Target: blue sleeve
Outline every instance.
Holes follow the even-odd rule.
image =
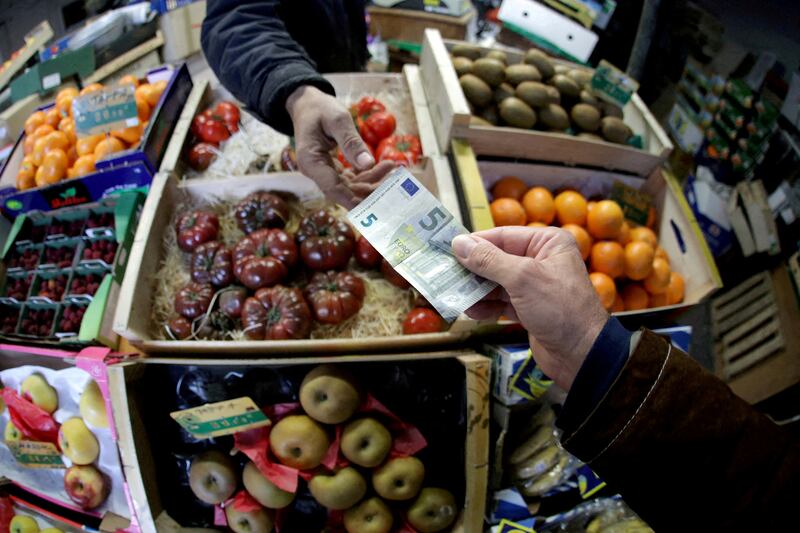
[[[632,333],[625,329],[616,318],[611,317],[599,334],[577,374],[556,423],[558,427],[567,432],[573,432],[587,418],[613,384],[629,357],[631,337]]]

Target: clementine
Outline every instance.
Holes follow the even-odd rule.
[[[42,111],[36,111],[29,116],[26,120],[24,124],[24,130],[27,135],[31,135],[37,128],[45,123],[45,113]]]
[[[95,172],[95,156],[92,154],[88,154],[79,157],[75,162],[72,167],[73,175],[72,177],[78,177],[86,175]]]
[[[125,144],[117,138],[112,136],[109,136],[99,142],[95,148],[94,153],[96,160],[100,160],[113,153],[121,151],[126,148]]]
[[[96,147],[105,137],[102,135],[98,134],[96,135],[91,135],[83,137],[77,139],[76,144],[76,149],[79,156],[86,155],[91,153],[93,154]]]
[[[598,239],[616,239],[620,233],[624,219],[622,210],[616,202],[609,200],[601,200],[588,212],[587,221],[587,229],[592,236]]]
[[[670,281],[666,292],[667,302],[668,305],[672,305],[680,303],[683,300],[685,291],[685,282],[682,275],[674,271],[670,273]]]
[[[45,124],[49,124],[51,126],[55,129],[62,118],[57,107],[53,107],[45,113]]]
[[[576,240],[582,259],[585,260],[589,257],[592,247],[592,238],[584,228],[575,224],[566,224],[561,228],[571,233]]]
[[[650,229],[646,227],[638,227],[631,229],[630,236],[632,241],[641,241],[649,243],[654,249],[658,246],[658,242],[656,234]]]
[[[545,224],[540,222],[532,222],[527,224],[528,227],[549,227]]]
[[[506,176],[497,181],[492,188],[492,195],[494,199],[503,198],[510,198],[519,201],[528,189],[527,185],[520,179],[514,176]]]
[[[605,274],[600,272],[594,272],[588,275],[591,282],[600,300],[601,305],[607,310],[609,310],[613,307],[617,294],[616,287],[612,278]]]
[[[102,84],[98,83],[91,83],[82,89],[79,93],[80,96],[83,96],[87,94],[101,90],[104,88]]]
[[[139,80],[135,75],[129,74],[120,78],[117,82],[118,85],[122,85],[129,84],[135,87],[139,87]]]
[[[584,197],[576,191],[568,190],[558,194],[554,199],[557,220],[562,226],[566,224],[575,224],[581,226],[586,225],[587,212],[587,203]]]
[[[649,276],[645,278],[643,285],[647,291],[652,294],[662,294],[666,292],[670,282],[670,268],[668,263],[662,259],[658,258],[653,260],[652,271]]]
[[[637,310],[646,309],[649,305],[649,296],[646,290],[641,285],[634,283],[626,285],[622,291],[622,297],[624,304],[626,310]]]
[[[141,125],[136,125],[138,126],[134,126],[122,129],[116,130],[111,131],[111,135],[131,145],[138,143],[141,137],[142,131]]]
[[[623,221],[622,228],[621,226],[620,232],[617,238],[617,240],[620,244],[624,246],[628,244],[631,240],[630,235],[630,231],[631,229],[629,224],[627,221]]]
[[[524,225],[526,220],[525,211],[518,201],[508,198],[501,198],[493,201],[490,205],[490,209],[493,220],[496,226]]]
[[[600,241],[592,245],[590,263],[591,271],[603,273],[613,278],[621,277],[624,273],[624,251],[621,245],[615,241]]]
[[[522,204],[526,213],[528,222],[541,222],[548,225],[552,223],[555,217],[555,206],[552,194],[546,189],[542,187],[533,187],[525,193],[522,200]]]
[[[666,292],[659,294],[650,294],[649,304],[650,308],[662,307],[668,305],[667,296]]]
[[[625,276],[632,280],[640,281],[648,277],[651,274],[654,257],[654,251],[652,246],[646,242],[638,241],[632,241],[625,246],[624,267]]]
[[[622,297],[617,293],[615,297],[614,303],[609,311],[612,313],[616,313],[625,311],[624,303]]]

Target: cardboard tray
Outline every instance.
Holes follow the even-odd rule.
[[[451,62],[448,50],[456,41],[445,42],[436,30],[426,30],[420,62],[420,70],[440,149],[446,152],[452,139],[461,138],[468,140],[477,154],[593,167],[630,173],[640,176],[647,176],[667,158],[673,149],[670,139],[635,92],[623,110],[625,123],[637,134],[642,136],[646,148],[642,150],[629,146],[604,142],[563,134],[506,127],[470,126],[470,111]],[[511,64],[522,61],[523,53],[505,49]],[[581,68],[577,65],[555,60],[554,62]]]
[[[676,179],[666,171],[656,168],[645,178],[634,177],[598,170],[557,166],[526,162],[512,162],[496,160],[476,159],[470,149],[461,142],[454,142],[454,152],[467,207],[472,231],[478,231],[494,227],[489,210],[487,190],[501,177],[511,175],[519,177],[529,186],[541,185],[552,191],[560,187],[569,186],[590,196],[609,192],[614,182],[619,181],[649,194],[653,197],[657,215],[656,231],[659,237],[659,243],[669,255],[672,269],[683,275],[686,281],[685,300],[679,304],[637,311],[614,313],[619,316],[638,316],[658,311],[678,310],[696,304],[722,286],[722,282],[714,260]]]
[[[192,86],[192,81],[185,63],[173,71],[166,88],[150,119],[148,127],[138,147],[121,152],[98,162],[96,172],[77,179],[65,180],[46,187],[39,187],[21,191],[16,190],[16,177],[23,158],[24,131],[20,136],[11,154],[0,171],[0,208],[7,217],[13,218],[22,213],[33,210],[44,211],[96,201],[107,195],[117,191],[148,186],[156,173],[173,129]],[[163,69],[150,71],[147,76],[164,76]],[[40,109],[48,109],[52,104]]]
[[[188,372],[213,375],[230,371],[245,376],[250,372],[258,382],[266,375],[293,383],[318,363],[349,364],[356,373],[368,373],[379,381],[397,368],[405,376],[417,376],[418,381],[403,383],[407,387],[417,386],[431,391],[432,395],[452,394],[463,398],[463,403],[455,402],[458,415],[453,419],[454,411],[449,411],[447,419],[439,420],[443,413],[433,415],[413,406],[424,400],[408,398],[411,405],[401,403],[402,390],[388,391],[379,388],[376,382],[366,389],[404,420],[418,426],[430,443],[422,453],[429,469],[425,482],[428,487],[439,480],[463,478],[464,485],[450,488],[465,505],[451,531],[457,533],[479,533],[482,529],[487,485],[489,406],[489,359],[471,352],[450,351],[388,356],[372,355],[281,359],[209,359],[188,361],[184,359],[148,358],[109,367],[109,376],[113,407],[116,414],[122,460],[141,529],[145,533],[179,531],[182,524],[175,519],[179,512],[193,520],[212,510],[208,507],[182,508],[195,503],[189,489],[181,484],[182,474],[168,470],[207,447],[208,441],[194,441],[169,418],[170,406],[181,401],[172,390],[166,389],[167,396],[157,407],[165,410],[156,417],[147,398],[154,386],[169,387],[167,383]],[[246,386],[235,390],[238,395],[264,394]],[[231,437],[220,437],[210,444],[223,449]],[[170,439],[180,439],[184,436],[180,449],[169,449]],[[442,440],[451,438],[453,443],[463,443],[463,447],[444,446]],[[220,391],[226,391],[224,384],[218,383]],[[188,500],[179,493],[188,492]],[[463,470],[457,465],[464,460]],[[437,462],[426,462],[437,457]]]

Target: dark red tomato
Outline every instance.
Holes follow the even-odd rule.
[[[192,280],[198,283],[205,284],[209,283],[217,287],[224,287],[229,285],[234,281],[231,251],[218,241],[211,241],[200,245],[196,247],[193,253],[191,262]]]
[[[344,168],[352,168],[352,165],[347,160],[342,151],[341,148],[337,148],[337,152],[336,154],[337,158]],[[374,149],[371,145],[367,144],[367,147],[371,154],[375,157],[375,153]]]
[[[312,322],[311,312],[299,288],[290,288],[279,285],[271,288],[263,288],[258,290],[253,297],[247,298],[242,309],[242,321],[247,337],[254,340],[279,340],[307,338],[310,334]]]
[[[217,217],[213,213],[202,211],[192,211],[181,216],[176,224],[177,245],[185,252],[191,252],[198,246],[203,243],[216,240],[219,230],[219,222]]]
[[[169,332],[174,339],[175,340],[182,340],[192,336],[192,327],[191,322],[182,316],[179,316],[171,319],[168,324],[168,328]]]
[[[220,117],[231,133],[237,132],[239,128],[240,114],[240,110],[234,103],[227,101],[221,101],[214,108],[213,113],[215,116]]]
[[[212,116],[201,123],[198,127],[197,137],[203,142],[209,143],[218,147],[219,143],[229,138],[231,134],[224,122],[214,116]]]
[[[403,334],[410,334],[430,333],[441,332],[444,328],[444,321],[437,312],[428,308],[418,307],[412,309],[407,315],[403,323]]]
[[[380,269],[385,279],[392,284],[402,289],[407,289],[410,287],[410,283],[406,279],[396,272],[396,270],[384,259],[382,259]]]
[[[379,267],[382,257],[377,251],[363,236],[359,236],[356,242],[355,258],[358,264],[364,268],[373,269]]]
[[[290,215],[288,204],[280,197],[274,194],[262,191],[258,191],[248,195],[235,206],[234,213],[238,226],[246,235],[260,229],[285,227]]]
[[[232,287],[220,292],[219,297],[219,309],[224,313],[231,318],[239,318],[245,301],[247,298],[247,290],[241,287]]]
[[[191,282],[179,290],[175,297],[174,306],[176,311],[181,315],[188,319],[194,319],[206,313],[209,307],[214,294],[214,290],[210,285]]]
[[[366,118],[358,117],[357,122],[358,129],[361,136],[365,142],[373,147],[377,146],[381,140],[389,136],[394,132],[396,125],[396,121],[394,115],[386,111],[379,111],[366,116]]]
[[[316,271],[324,271],[345,268],[355,248],[355,234],[350,226],[324,210],[320,210],[307,216],[302,220],[296,233],[296,237],[300,250],[300,255],[305,265],[309,268]]]
[[[375,151],[378,161],[391,160],[406,166],[411,166],[417,163],[421,154],[421,146],[419,138],[415,135],[392,135],[382,140]]]
[[[364,96],[357,102],[351,106],[350,110],[353,117],[363,117],[373,113],[386,110],[384,104],[375,98],[370,96]]]
[[[188,155],[188,159],[190,167],[198,171],[203,171],[207,169],[217,155],[217,150],[212,144],[201,142],[191,147]]]
[[[325,273],[319,271],[313,275],[306,288],[304,293],[316,320],[325,324],[338,324],[356,314],[361,308],[365,294],[364,282],[357,276],[348,272],[329,271]]]
[[[233,250],[234,273],[241,283],[251,290],[272,286],[284,280],[289,275],[289,270],[297,261],[297,248],[291,237],[285,232],[279,229],[263,229],[254,232],[237,243]]]

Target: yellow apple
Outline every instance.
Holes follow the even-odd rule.
[[[86,386],[80,398],[79,406],[81,417],[93,427],[102,428],[108,428],[108,420],[105,401],[98,385],[93,379]]]
[[[62,453],[76,465],[88,465],[94,462],[98,458],[100,450],[98,441],[94,435],[88,428],[82,419],[78,417],[73,417],[64,422],[60,428],[58,436],[58,443]]]
[[[65,533],[61,529],[53,527],[49,528],[41,529],[39,533]]]
[[[390,432],[376,419],[367,417],[355,420],[347,424],[342,432],[341,443],[341,451],[348,460],[363,467],[371,468],[381,464],[391,449],[392,439]]]
[[[189,480],[190,488],[198,499],[209,504],[218,504],[226,500],[233,495],[237,486],[237,476],[235,472],[233,462],[229,456],[217,450],[209,450],[194,457],[189,470]]]
[[[245,488],[250,495],[257,501],[265,507],[273,509],[281,509],[291,504],[296,494],[282,490],[264,476],[253,462],[248,462],[244,468],[242,476],[242,480]]]
[[[247,511],[240,511],[235,509],[235,505],[228,505],[225,509],[226,518],[230,529],[236,533],[270,533],[273,529],[274,520],[271,514],[261,506],[257,510]]]
[[[423,488],[419,495],[407,512],[408,522],[420,533],[435,533],[443,530],[450,526],[456,517],[457,511],[455,499],[449,491],[439,488]]]
[[[58,407],[58,396],[56,390],[51,386],[47,382],[41,374],[35,373],[29,376],[21,383],[20,392],[22,396],[49,413],[55,412]]]
[[[424,464],[415,457],[399,457],[388,461],[379,468],[374,471],[372,480],[376,493],[384,499],[395,501],[409,500],[417,495],[423,482],[425,473]]]
[[[19,442],[22,438],[22,434],[18,428],[9,420],[6,425],[4,433],[4,438],[6,443]]]
[[[363,498],[367,490],[367,485],[362,475],[355,468],[347,467],[332,475],[316,474],[308,483],[309,489],[314,498],[327,509],[342,510],[350,508]]]
[[[388,507],[380,498],[372,497],[345,511],[343,520],[345,528],[348,533],[388,533],[392,529],[393,521],[393,516],[391,511]]]
[[[316,367],[305,376],[300,388],[300,402],[306,413],[317,421],[328,424],[336,424],[344,422],[354,414],[361,403],[362,393],[354,376],[341,365],[321,365]]]
[[[82,466],[74,465],[66,470],[64,478],[64,488],[71,500],[85,510],[90,510],[98,507],[105,501],[110,491],[111,486],[110,479],[101,471],[91,465],[84,465]]]
[[[39,527],[36,521],[32,517],[24,515],[15,515],[9,523],[9,529],[10,533],[39,533]]]
[[[281,419],[272,429],[270,433],[270,447],[280,462],[288,466],[304,470],[315,468],[320,464],[325,455],[330,444],[328,435],[319,424],[306,415],[292,415]]]

